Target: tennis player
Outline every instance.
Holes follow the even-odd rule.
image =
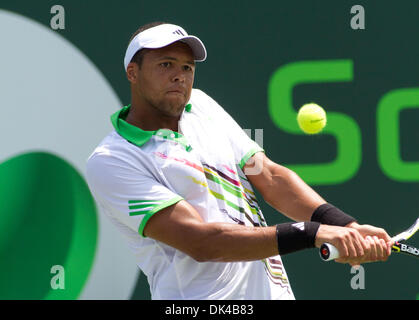
[[[391,251],[391,240],[385,230],[368,225],[361,225],[353,218],[327,202],[299,178],[296,173],[270,160],[260,146],[250,138],[224,109],[203,91],[193,88],[196,63],[206,60],[206,48],[200,39],[187,33],[181,26],[165,23],[152,23],[142,27],[131,38],[125,56],[124,65],[131,90],[131,103],[113,114],[111,118],[114,130],[108,134],[90,156],[87,163],[87,182],[98,204],[125,237],[137,260],[138,265],[147,277],[153,299],[295,299],[280,255],[318,246],[325,242],[335,245],[343,255],[337,262],[354,264],[386,260]],[[267,203],[293,221],[269,227],[262,213],[253,189],[257,189]]]

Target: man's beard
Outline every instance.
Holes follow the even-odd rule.
[[[156,110],[164,116],[169,117],[179,117],[182,113],[185,107],[185,104],[183,103],[176,104],[172,103],[167,103],[169,102],[158,104],[151,101],[148,103]]]

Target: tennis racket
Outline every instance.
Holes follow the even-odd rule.
[[[403,242],[407,240],[413,236],[419,229],[419,217],[413,225],[404,231],[397,235],[391,238],[394,242],[392,247],[392,251],[398,253],[402,253],[419,258],[419,249]],[[333,260],[339,258],[339,252],[337,248],[331,244],[325,243],[321,245],[319,252],[321,259],[325,261]]]

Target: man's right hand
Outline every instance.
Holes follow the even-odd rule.
[[[316,247],[320,247],[324,243],[329,243],[335,246],[338,250],[340,254],[340,258],[335,260],[336,262],[343,263],[348,263],[352,265],[358,265],[362,263],[381,261],[386,261],[391,252],[391,243],[377,237],[376,236],[364,238],[359,231],[354,228],[325,225],[320,225],[316,237],[315,243]]]

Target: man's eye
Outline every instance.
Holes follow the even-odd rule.
[[[164,62],[160,64],[161,66],[166,68],[170,66],[172,64],[169,62]]]
[[[189,66],[187,64],[186,66],[185,64],[184,69],[185,71],[189,71],[193,69]]]

